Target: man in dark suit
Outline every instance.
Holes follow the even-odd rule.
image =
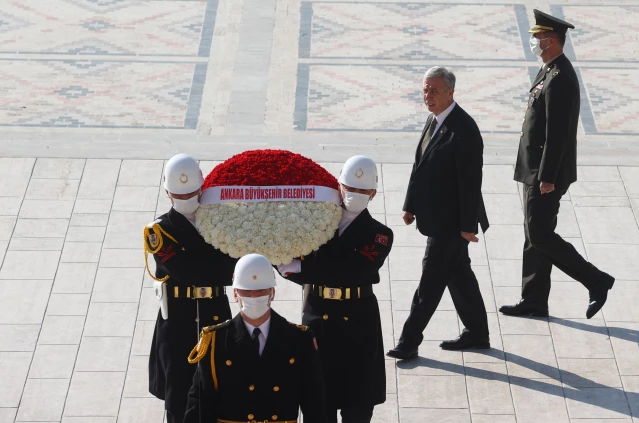
[[[532,85],[521,134],[514,179],[524,185],[524,219],[525,242],[523,252],[522,285],[522,300],[515,305],[502,306],[500,310],[503,314],[519,316],[523,315],[548,316],[548,300],[551,283],[551,271],[553,265],[584,285],[590,291],[590,301],[586,314],[587,319],[593,316],[604,306],[608,291],[613,286],[614,278],[598,269],[582,257],[571,244],[562,239],[555,231],[561,198],[577,178],[577,135],[580,104],[580,91],[578,78],[572,65],[563,52],[567,29],[575,26],[535,9],[534,13],[536,24],[531,30],[530,46],[533,53],[541,57],[544,63]]]
[[[202,329],[200,340],[187,359],[191,363],[198,363],[189,394],[184,423],[233,423],[250,422],[297,423],[300,407],[306,423],[327,423],[325,412],[325,391],[318,353],[318,347],[312,331],[306,326],[292,324],[270,308],[275,292],[276,281],[274,271],[268,259],[258,254],[249,254],[238,260],[233,279],[234,294],[241,311],[232,320]]]
[[[486,231],[488,224],[481,191],[483,158],[483,141],[476,123],[453,99],[455,80],[454,74],[445,68],[433,67],[426,72],[423,85],[424,102],[431,114],[428,118],[418,145],[403,210],[403,221],[409,226],[416,218],[418,230],[428,238],[420,284],[414,295],[409,316],[404,326],[398,345],[386,354],[391,357],[405,359],[417,356],[418,347],[423,339],[422,333],[436,309],[447,286],[465,329],[457,339],[440,343],[440,347],[449,350],[490,347],[486,311],[476,278],[471,268],[468,252],[469,242],[477,242],[478,224]]]

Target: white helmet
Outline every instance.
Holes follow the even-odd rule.
[[[172,157],[166,164],[164,175],[164,188],[170,193],[179,195],[192,193],[200,189],[204,181],[202,173],[196,160],[191,156],[184,154],[179,154]]]
[[[235,271],[233,277],[233,288],[248,290],[258,290],[276,287],[276,280],[273,268],[269,260],[264,256],[257,254],[248,254],[239,259],[235,267]]]
[[[338,180],[341,184],[358,189],[377,189],[377,169],[374,161],[366,156],[358,155],[350,158],[346,161],[342,169]]]

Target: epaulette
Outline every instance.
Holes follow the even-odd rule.
[[[208,326],[202,329],[202,333],[209,333],[213,331],[215,331],[222,328],[222,326],[226,326],[225,327],[230,325],[231,319],[219,324]]]
[[[156,219],[156,220],[145,226],[143,233],[144,258],[146,269],[149,275],[155,280],[160,282],[164,282],[170,278],[169,274],[160,279],[156,278],[150,271],[148,265],[148,259],[147,257],[148,253],[155,255],[161,250],[164,244],[164,236],[165,236],[177,244],[178,243],[176,239],[165,231],[160,224],[161,219]]]
[[[292,325],[295,326],[304,332],[308,330],[308,326],[296,324],[291,322],[288,322]]]
[[[199,342],[194,348],[189,355],[188,360],[189,364],[194,364],[200,361],[207,353],[209,345],[213,344],[212,351],[213,355],[214,348],[216,331],[224,326],[228,326],[232,320],[228,320],[223,323],[205,327],[201,330]]]

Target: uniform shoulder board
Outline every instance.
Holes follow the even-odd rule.
[[[308,326],[296,324],[291,322],[288,322],[292,325],[295,326],[300,329],[300,330],[304,332],[308,330]]]
[[[153,228],[154,225],[159,223],[163,220],[160,218],[157,219],[147,225],[148,228]]]
[[[222,323],[210,326],[208,326],[202,329],[203,334],[204,333],[209,333],[221,329],[230,325],[231,320],[230,319]]]

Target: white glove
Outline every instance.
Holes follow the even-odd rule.
[[[289,275],[293,273],[297,273],[301,272],[301,260],[297,259],[293,259],[289,264],[283,265],[278,265],[277,268],[281,275],[285,276]]]

